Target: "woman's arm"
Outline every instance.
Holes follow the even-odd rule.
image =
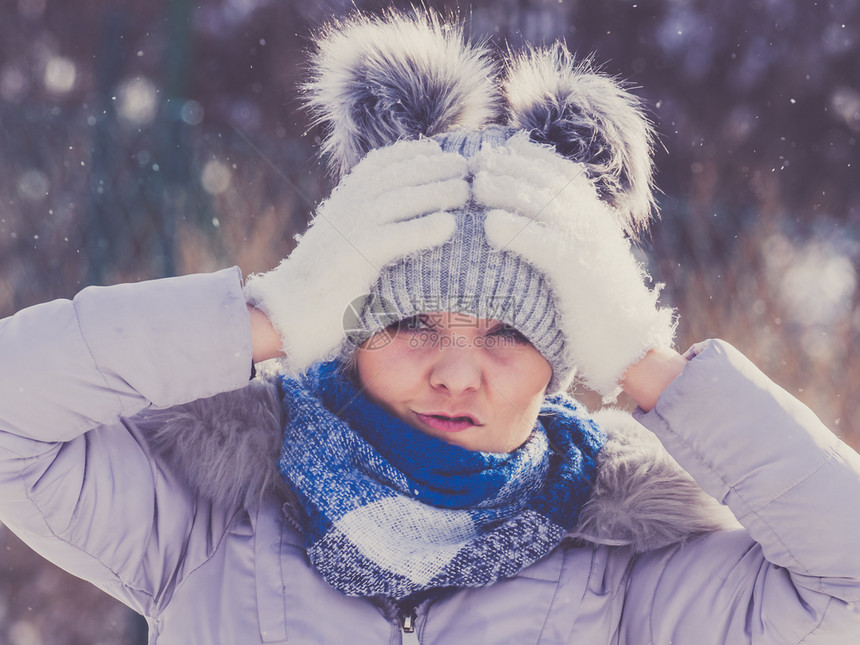
[[[698,345],[690,362],[670,353],[647,358],[628,372],[627,384],[647,406],[660,391],[652,410],[636,412],[637,419],[656,434],[671,454],[706,491],[730,508],[747,532],[720,532],[695,539],[684,546],[642,555],[632,575],[627,607],[632,620],[627,627],[642,639],[640,618],[648,625],[647,642],[748,643],[854,643],[860,630],[860,551],[856,548],[860,527],[860,456],[831,433],[808,408],[772,382],[737,350],[718,340]]]
[[[149,406],[166,407],[240,387],[249,381],[252,353],[249,320],[238,269],[215,273],[109,287],[87,288],[71,301],[60,300],[32,307],[0,322],[0,508],[0,520],[41,554],[73,573],[91,581],[141,612],[148,613],[161,592],[178,578],[180,565],[206,554],[183,551],[183,545],[208,543],[208,539],[190,540],[195,530],[207,535],[225,528],[230,517],[225,509],[198,508],[183,485],[150,456],[148,446],[129,417]]]
[[[216,273],[84,289],[72,300],[58,300],[28,308],[0,322],[0,390],[4,402],[0,409],[0,430],[46,441],[70,439],[92,428],[131,415],[150,405],[167,407],[242,386],[250,374],[252,354],[248,315],[237,268]]]
[[[284,355],[282,348],[283,341],[266,314],[251,305],[247,305],[250,321],[251,339],[253,350],[253,362],[258,363]]]

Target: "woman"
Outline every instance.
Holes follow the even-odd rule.
[[[308,100],[330,132],[324,146],[341,181],[293,252],[277,269],[242,283],[237,270],[83,291],[73,300],[35,306],[1,322],[0,519],[39,552],[147,616],[151,643],[779,643],[852,643],[860,630],[860,559],[854,546],[860,515],[852,499],[860,490],[860,458],[725,342],[709,341],[682,357],[671,349],[675,314],[658,306],[627,241],[645,227],[652,206],[650,132],[634,98],[606,78],[574,64],[560,47],[514,58],[501,85],[489,54],[431,15],[390,16],[383,20],[359,17],[331,27],[321,38]],[[564,393],[575,376],[611,400],[622,387],[640,404],[634,419],[614,410],[590,415]],[[257,364],[277,357],[277,373],[249,381]]]

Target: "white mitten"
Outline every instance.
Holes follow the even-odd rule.
[[[563,158],[547,147],[530,142],[526,135],[515,135],[504,146],[482,151],[471,160],[474,200],[490,209],[485,220],[485,232],[489,243],[499,249],[506,249],[522,257],[545,275],[553,291],[568,349],[568,357],[587,385],[609,399],[619,392],[618,382],[628,367],[653,348],[670,346],[674,333],[674,311],[657,306],[658,289],[650,290],[644,283],[645,275],[633,255],[618,214],[600,200],[582,165]]]
[[[281,336],[288,366],[294,373],[299,373],[315,362],[335,357],[345,337],[344,313],[354,300],[368,294],[383,266],[403,256],[442,244],[452,236],[456,227],[454,216],[447,211],[464,206],[469,198],[470,192],[466,177],[468,171],[466,159],[455,153],[446,153],[431,139],[399,142],[370,152],[341,182],[329,198],[320,205],[311,225],[291,254],[275,270],[249,277],[244,288],[248,301],[266,313]]]

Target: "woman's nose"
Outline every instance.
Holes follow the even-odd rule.
[[[430,377],[431,387],[445,389],[451,394],[459,394],[477,389],[481,386],[482,374],[480,368],[473,353],[473,349],[469,347],[452,347],[440,348],[431,368]]]

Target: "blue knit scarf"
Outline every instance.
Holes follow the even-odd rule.
[[[281,379],[287,420],[279,469],[305,511],[303,526],[308,555],[313,565],[329,584],[347,595],[401,598],[433,588],[482,586],[513,575],[549,553],[576,522],[579,511],[591,493],[596,457],[606,436],[570,397],[547,397],[530,438],[513,453],[472,452],[430,436],[397,419],[365,397],[334,362],[315,365],[303,377]]]

